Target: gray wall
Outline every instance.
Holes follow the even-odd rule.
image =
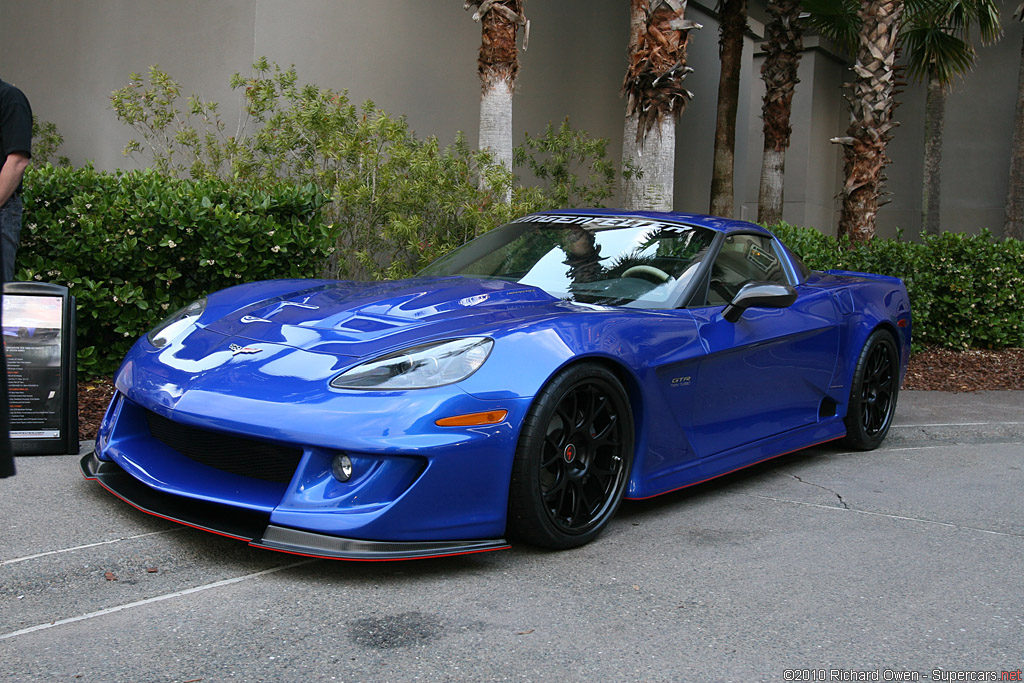
[[[77,164],[90,160],[103,170],[135,165],[120,154],[131,132],[116,120],[109,103],[110,92],[126,84],[130,73],[158,63],[189,91],[221,103],[226,120],[232,121],[238,108],[227,79],[260,56],[297,68],[302,80],[337,89],[347,88],[356,103],[368,98],[390,112],[406,114],[416,132],[450,142],[459,129],[476,143],[479,84],[475,69],[480,28],[456,0],[0,0],[0,76],[23,87],[40,119],[56,122],[66,139],[63,151]],[[526,6],[533,26],[517,89],[514,122],[516,139],[569,117],[575,126],[610,140],[610,155],[620,158],[624,104],[618,95],[625,64],[628,17],[627,0],[532,0]],[[1002,222],[1022,25],[1007,20],[1005,39],[994,47],[981,48],[977,69],[955,88],[948,101],[943,190],[943,227],[953,230],[999,229]],[[841,150],[827,141],[845,130],[848,119],[839,86],[851,74],[843,60],[809,40],[794,105],[793,144],[787,157],[785,219],[834,233],[838,212],[836,197],[841,177]],[[709,7],[691,1],[689,15],[705,26],[691,35],[689,88],[695,94],[677,130],[676,209],[701,212],[708,209],[718,72],[717,23]],[[903,94],[887,173],[893,201],[879,212],[880,233],[888,236],[901,226],[911,236],[920,229],[923,87],[912,83]],[[760,20],[765,18],[760,3],[753,3],[751,32],[746,42],[737,133],[736,216],[755,218],[761,150]]]
[[[109,103],[109,93],[127,83],[131,72],[145,73],[150,65],[158,64],[189,91],[221,103],[226,120],[236,119],[237,97],[227,85],[232,72],[246,72],[256,57],[264,56],[285,66],[295,64],[301,80],[336,89],[347,88],[357,104],[368,98],[394,114],[406,114],[420,136],[435,135],[448,143],[460,129],[476,144],[480,85],[475,68],[481,28],[456,0],[165,0],[0,0],[0,76],[25,90],[39,118],[55,122],[66,138],[64,152],[77,164],[89,159],[104,170],[130,165],[120,153],[131,132],[115,118]],[[622,102],[619,97],[628,27],[628,8],[619,0],[561,0],[557,3],[537,1],[528,6],[532,25],[529,50],[521,54],[522,69],[517,91],[514,136],[541,132],[548,122],[571,117],[573,125],[614,140],[616,157],[620,154]]]
[[[1017,2],[1000,2],[1005,35],[995,46],[978,47],[978,59],[974,70],[954,86],[947,99],[942,174],[942,229],[960,232],[975,232],[988,227],[1000,235],[1004,218],[1017,83],[1024,26],[1010,17]],[[923,122],[925,91],[924,85],[910,82],[900,98],[902,102],[895,115],[902,125],[895,130],[889,154],[893,162],[888,170],[893,201],[879,213],[880,230],[890,233],[898,226],[908,234],[917,234],[921,228],[920,196],[923,174]]]

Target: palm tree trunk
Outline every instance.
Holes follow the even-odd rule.
[[[718,94],[717,114],[710,202],[710,213],[725,217],[732,217],[734,202],[734,177],[736,122],[738,106],[740,71],[742,63],[743,36],[747,23],[747,0],[724,0],[719,3],[720,13],[720,57],[721,67]]]
[[[784,202],[785,148],[779,149],[766,138],[762,158],[762,164],[759,185],[758,214],[757,222],[766,226],[770,226],[782,222]]]
[[[630,166],[641,171],[642,178],[623,176],[623,207],[630,210],[672,211],[674,202],[675,130],[675,120],[671,118],[663,119],[645,138],[642,143],[636,140],[636,131],[640,124],[638,115],[634,113],[626,116],[623,143],[624,168]]]
[[[524,0],[467,0],[464,8],[479,7],[473,19],[481,22],[481,43],[478,60],[478,72],[482,83],[479,136],[479,149],[489,149],[496,161],[511,171],[513,156],[512,127],[512,96],[519,67],[516,37],[519,26],[528,26],[523,11]],[[505,199],[510,199],[510,188]]]
[[[513,151],[512,126],[512,107],[513,85],[504,79],[498,79],[484,84],[481,96],[479,134],[479,148],[490,150],[496,161],[511,170]]]
[[[634,210],[671,210],[673,204],[675,149],[675,125],[692,94],[683,87],[683,80],[691,70],[686,64],[686,48],[690,30],[701,26],[684,18],[686,0],[630,0],[631,5],[628,65],[622,91],[628,99],[624,126],[622,193],[624,207]]]
[[[783,220],[785,158],[792,130],[790,124],[793,97],[798,79],[797,74],[803,46],[802,40],[803,28],[800,22],[800,0],[777,0],[766,5],[772,19],[766,27],[767,44],[762,47],[767,51],[761,72],[766,87],[762,108],[764,143],[758,202],[758,222],[764,225],[773,225]]]
[[[1019,239],[1024,239],[1024,40],[1022,40],[1022,48],[1018,79],[1017,102],[1011,156],[1010,172],[1005,212],[1004,237]]]
[[[857,12],[862,24],[854,69],[857,75],[847,99],[850,105],[851,121],[846,137],[832,139],[844,147],[844,174],[846,179],[840,194],[843,201],[838,235],[847,235],[854,243],[872,240],[876,231],[879,200],[882,190],[882,172],[889,160],[886,154],[891,129],[899,124],[893,119],[895,105],[895,73],[894,68],[900,20],[903,9],[903,0],[869,0],[860,6]]]
[[[942,83],[936,76],[932,75],[929,79],[926,94],[924,129],[925,138],[923,190],[922,197],[922,229],[929,234],[938,234],[940,230],[940,204],[942,151],[945,101],[946,95]]]

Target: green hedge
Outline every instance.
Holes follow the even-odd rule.
[[[262,188],[215,179],[180,180],[150,170],[112,173],[47,165],[28,170],[25,181],[25,222],[18,259],[18,279],[52,282],[68,286],[78,301],[79,367],[84,377],[111,374],[132,342],[170,312],[204,294],[242,282],[287,277],[317,277],[337,240],[335,229],[320,220],[325,196],[313,187],[278,183]],[[910,291],[916,349],[935,346],[958,349],[1024,347],[1024,241],[994,239],[988,231],[974,236],[949,233],[922,237],[921,243],[885,238],[855,247],[814,230],[781,224],[772,229],[814,269],[844,269],[901,276]]]
[[[310,186],[302,188],[280,183],[262,191],[214,179],[198,181],[172,179],[150,170],[108,173],[86,168],[52,167],[29,168],[25,180],[25,217],[18,259],[18,279],[50,282],[68,286],[78,304],[79,369],[86,377],[112,373],[132,342],[170,312],[208,292],[244,282],[264,279],[317,276],[334,237],[319,219],[324,197]]]
[[[987,231],[974,235],[944,232],[938,235],[923,235],[919,243],[899,239],[880,239],[858,246],[822,234],[816,230],[781,224],[771,227],[773,231],[814,270],[839,269],[878,273],[902,278],[910,294],[915,349],[942,347],[955,349],[1024,347],[1024,241],[1010,239],[997,240]]]

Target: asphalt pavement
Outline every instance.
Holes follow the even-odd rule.
[[[142,514],[81,477],[76,456],[18,458],[18,476],[0,481],[0,680],[109,682],[318,681],[702,681],[1021,680],[1024,649],[1024,392],[937,393],[903,392],[891,436],[877,451],[862,453],[831,445],[801,451],[694,488],[646,501],[626,503],[607,531],[586,548],[550,553],[517,544],[507,551],[425,561],[367,564],[313,560],[261,550]]]

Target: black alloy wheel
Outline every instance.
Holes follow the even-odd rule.
[[[845,422],[847,429],[847,444],[861,450],[870,450],[878,447],[885,438],[891,425],[898,397],[899,383],[899,357],[895,340],[887,330],[876,330],[868,339],[859,357],[851,389],[850,401]]]
[[[511,477],[508,521],[509,533],[530,543],[548,548],[570,548],[588,543],[605,527],[617,510],[626,488],[633,459],[634,428],[631,410],[623,387],[613,373],[599,365],[585,364],[571,367],[555,377],[539,395],[524,423]]]

